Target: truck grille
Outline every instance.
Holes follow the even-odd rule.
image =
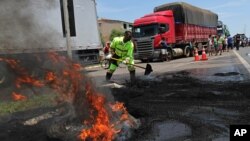
[[[137,59],[150,58],[153,54],[153,40],[149,39],[151,40],[137,41],[136,42],[137,47],[136,45],[136,47],[138,56],[139,58]]]

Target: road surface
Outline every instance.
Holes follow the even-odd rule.
[[[169,62],[154,62],[150,63],[155,71],[149,76],[143,76],[144,70],[137,68],[137,81],[132,87],[129,82],[129,74],[126,68],[122,67],[117,70],[112,78],[118,85],[113,84],[107,86],[104,78],[106,71],[98,66],[87,67],[85,71],[92,79],[97,87],[101,87],[104,95],[110,93],[115,97],[108,96],[107,99],[113,99],[124,103],[129,113],[137,119],[141,121],[141,126],[133,132],[132,136],[128,141],[229,141],[229,127],[233,124],[249,124],[250,118],[250,92],[249,68],[250,60],[249,54],[250,48],[246,47],[236,51],[225,52],[220,56],[208,56],[208,60],[195,62],[193,57],[176,59]],[[77,131],[78,127],[72,125],[81,125],[82,121],[68,118],[75,114],[66,112],[68,109],[60,110],[56,107],[46,108],[42,107],[29,111],[17,112],[5,117],[0,117],[0,141],[36,140],[47,141],[63,141],[68,134],[72,135],[73,141],[77,135],[69,133],[68,126],[73,131]],[[33,126],[24,126],[22,122],[35,116],[53,112],[54,111],[59,111],[67,113],[61,115],[55,115],[50,119],[45,119]],[[48,133],[52,127],[58,127],[56,131],[62,131],[55,137]],[[82,105],[83,109],[79,109],[80,105],[76,105],[74,110],[86,111],[86,106]],[[137,61],[138,65],[144,66],[147,64]],[[60,126],[50,126],[57,122]]]
[[[220,56],[209,56],[207,61],[194,62],[194,58],[182,58],[173,60],[169,62],[154,62],[150,63],[155,71],[148,77],[143,76],[143,70],[137,68],[137,85],[119,88],[112,88],[111,91],[117,101],[124,102],[130,114],[141,120],[142,124],[141,128],[136,131],[134,136],[129,140],[144,141],[197,141],[229,141],[229,126],[233,124],[248,124],[250,120],[249,115],[250,100],[249,87],[250,84],[249,77],[250,52],[250,48],[246,47],[236,51],[225,52]],[[106,71],[99,68],[88,69],[89,73],[96,81],[97,85],[102,86]],[[120,84],[124,83],[129,77],[128,71],[124,68],[119,68],[112,79]],[[138,62],[138,65],[144,66],[147,64]]]
[[[228,52],[223,52],[223,55],[213,56],[208,56],[208,61],[194,61],[194,57],[176,59],[169,62],[150,62],[154,71],[151,74],[151,76],[158,76],[162,74],[162,73],[179,71],[184,70],[191,72],[191,75],[198,78],[206,80],[219,81],[227,81],[225,80],[240,81],[245,80],[249,78],[249,69],[247,69],[241,61],[244,60],[250,64],[250,47],[240,48],[239,52],[235,50]],[[93,78],[96,83],[98,84],[102,83],[105,79],[106,70],[102,69],[98,64],[97,66],[87,67],[86,71],[87,71],[89,75]],[[129,80],[129,75],[128,71],[126,67],[122,66],[122,68],[118,68],[114,74],[112,78],[115,82],[120,82],[121,84],[125,80]],[[219,73],[229,73],[234,72],[241,74],[239,75],[232,75],[228,77],[217,77],[219,76],[214,74]],[[144,73],[144,69],[136,68],[137,77],[142,77]],[[147,63],[141,63],[140,61],[136,61],[136,64],[145,67]]]

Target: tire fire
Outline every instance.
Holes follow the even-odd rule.
[[[54,101],[59,102],[65,102],[70,103],[76,107],[81,105],[81,110],[86,113],[87,112],[88,117],[81,117],[83,126],[79,133],[76,137],[76,140],[79,139],[83,141],[87,140],[100,141],[111,141],[117,139],[119,133],[124,132],[123,130],[124,126],[129,126],[129,128],[138,128],[139,122],[130,115],[122,103],[111,101],[106,98],[104,94],[97,92],[89,79],[81,72],[82,66],[70,60],[65,57],[53,52],[47,54],[45,58],[50,60],[49,63],[51,67],[44,67],[42,60],[39,56],[33,58],[40,58],[37,61],[39,68],[34,69],[39,69],[39,73],[34,73],[33,68],[29,68],[22,66],[22,62],[20,60],[9,58],[0,58],[0,62],[4,62],[13,73],[15,77],[13,84],[15,88],[12,93],[12,99],[15,101],[26,100],[30,97],[24,95],[20,93],[21,89],[25,87],[35,88],[40,89],[38,88],[49,87],[58,94],[58,98]],[[74,103],[79,97],[83,97],[83,101],[78,105]],[[81,111],[78,110],[77,109],[76,113]]]

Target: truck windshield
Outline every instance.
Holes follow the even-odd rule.
[[[223,29],[221,28],[217,28],[217,34],[224,34]]]
[[[133,28],[133,37],[137,38],[140,37],[145,37],[152,36],[158,33],[158,26],[159,28],[158,24],[150,24],[152,25],[147,25],[136,27]]]

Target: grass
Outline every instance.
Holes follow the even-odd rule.
[[[16,101],[4,102],[0,101],[0,116],[2,116],[16,112],[23,111],[30,109],[32,109],[40,107],[46,107],[53,106],[53,101],[56,96],[55,94],[51,94],[51,95],[48,94],[46,95],[35,96],[26,100],[20,101]]]

